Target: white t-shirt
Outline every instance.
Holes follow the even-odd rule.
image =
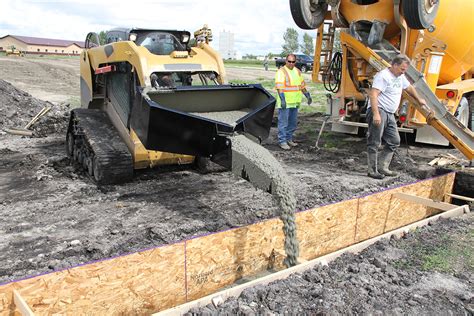
[[[372,87],[381,91],[378,97],[378,107],[390,113],[395,113],[399,106],[401,98],[402,91],[410,86],[410,82],[409,82],[404,74],[397,77],[387,68],[375,74],[373,82]],[[368,107],[371,108],[370,98],[369,100]]]

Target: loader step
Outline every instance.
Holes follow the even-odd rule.
[[[133,159],[126,145],[121,138],[104,111],[93,109],[76,109],[71,112],[69,125],[66,139],[67,153],[71,160],[77,163],[99,184],[112,184],[123,183],[131,180],[133,176]]]

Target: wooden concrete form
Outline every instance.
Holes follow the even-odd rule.
[[[0,286],[0,315],[10,315],[20,311],[15,306],[15,299],[23,308],[27,307],[37,315],[60,314],[71,315],[82,314],[105,315],[132,314],[149,314],[171,308],[206,296],[234,283],[239,280],[269,270],[283,270],[282,261],[284,257],[282,224],[279,219],[271,219],[259,223],[195,238],[181,242],[35,277],[6,284]],[[296,213],[297,230],[302,261],[308,261],[375,237],[431,216],[453,206],[439,201],[450,202],[455,173],[445,175],[373,194]]]
[[[388,239],[393,236],[398,238],[409,232],[421,227],[425,226],[441,218],[449,218],[458,216],[471,211],[467,205],[461,206],[453,206],[450,210],[423,220],[408,225],[398,229],[356,244],[332,253],[301,264],[248,282],[207,296],[197,300],[160,312],[153,314],[153,316],[168,316],[183,315],[193,308],[199,308],[211,304],[218,305],[231,297],[238,297],[245,289],[259,285],[262,286],[278,280],[284,279],[295,273],[301,273],[310,269],[317,265],[326,265],[340,256],[345,253],[358,253],[365,249],[376,242],[382,239]]]

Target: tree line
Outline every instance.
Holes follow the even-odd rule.
[[[287,28],[283,36],[284,42],[282,46],[282,51],[281,56],[285,56],[291,53],[295,53],[299,51],[309,56],[312,56],[314,52],[314,48],[313,39],[306,31],[303,35],[302,42],[299,42],[299,35],[296,29],[292,28]]]

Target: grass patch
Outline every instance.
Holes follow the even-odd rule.
[[[318,105],[314,106],[313,104],[309,106],[307,105],[302,105],[299,110],[300,113],[318,113],[325,112],[326,108],[324,105]]]
[[[241,67],[239,68],[246,67],[259,68],[264,69],[263,61],[255,60],[224,60],[224,64],[225,66],[236,67]],[[271,70],[276,70],[277,69],[274,61],[270,60],[268,65],[268,69]]]
[[[70,105],[70,109],[80,108],[81,107],[81,103],[80,98],[79,96],[71,96],[67,101]]]
[[[407,252],[412,259],[409,260],[405,259],[398,260],[394,262],[394,267],[404,269],[418,268],[425,271],[435,271],[445,273],[454,273],[458,271],[469,270],[474,270],[474,229],[470,229],[468,232],[446,233],[438,237],[436,242],[426,245],[422,244],[420,240],[414,244],[402,246]],[[417,238],[424,239],[421,236]]]

